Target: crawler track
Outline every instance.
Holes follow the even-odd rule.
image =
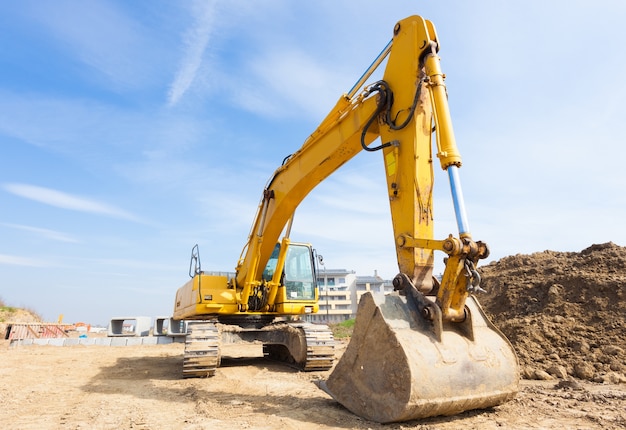
[[[264,355],[269,359],[282,362],[303,371],[321,371],[330,369],[334,362],[334,352],[335,342],[331,331],[326,325],[317,325],[302,322],[302,323],[277,324],[270,328],[275,334],[274,339],[281,339],[273,343],[264,343]]]
[[[331,330],[326,325],[316,325],[305,322],[281,322],[266,325],[260,328],[242,327],[238,325],[218,323],[214,321],[190,321],[186,338],[183,363],[183,377],[209,377],[214,375],[221,359],[220,348],[222,342],[227,344],[257,342],[262,343],[265,357],[272,360],[281,362],[303,371],[322,371],[330,369],[334,364],[335,344]]]
[[[208,377],[214,375],[217,367],[219,367],[221,359],[220,354],[220,334],[216,325],[212,322],[202,321],[204,322],[188,322],[188,331],[185,342],[185,346],[183,362],[183,378],[196,377]]]
[[[305,371],[313,371],[328,370],[333,366],[334,358],[334,350],[335,344],[332,332],[326,325],[315,325],[307,323],[293,325],[305,332],[307,351],[306,360],[301,369]]]

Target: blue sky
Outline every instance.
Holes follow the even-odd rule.
[[[389,40],[395,22],[414,13],[432,20],[437,28],[455,132],[464,163],[460,172],[472,235],[491,244],[491,261],[513,254],[547,250],[579,251],[592,244],[610,241],[626,246],[624,188],[626,70],[626,5],[616,1],[583,2],[415,1],[355,2],[227,1],[59,1],[22,1],[2,4],[0,12],[0,298],[13,305],[30,307],[52,322],[62,313],[67,321],[106,324],[111,317],[171,315],[175,290],[186,281],[191,247],[198,242],[204,270],[233,271],[246,239],[264,184],[283,158],[298,148],[343,93],[347,91]],[[308,196],[297,212],[291,239],[313,243],[329,267],[392,278],[397,270],[380,153],[359,155]],[[438,174],[434,209],[439,239],[457,233],[445,175]]]

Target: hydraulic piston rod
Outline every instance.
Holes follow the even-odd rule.
[[[458,170],[459,168],[455,165],[451,165],[447,169],[454,208],[460,238],[470,237],[470,233],[462,190]]]
[[[461,158],[456,145],[455,137],[453,132],[444,80],[444,75],[441,69],[439,58],[436,53],[437,45],[431,42],[431,52],[425,56],[424,63],[431,100],[434,108],[433,113],[437,138],[438,156],[442,168],[448,172],[451,192],[460,238],[471,238],[469,228],[458,170],[461,165]]]

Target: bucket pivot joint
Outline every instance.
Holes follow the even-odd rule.
[[[442,330],[443,332],[442,313],[440,307],[434,302],[430,300],[422,293],[418,290],[406,274],[400,273],[393,280],[394,289],[407,298],[407,306],[412,319],[412,325],[425,329],[432,334],[437,341],[441,342]]]

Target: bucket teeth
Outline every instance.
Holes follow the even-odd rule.
[[[432,322],[423,317],[417,317],[412,300],[396,293],[384,296],[377,305],[371,293],[365,293],[360,301],[352,338],[345,352],[332,373],[320,387],[350,411],[367,419],[383,423],[405,421],[439,415],[450,415],[473,409],[492,407],[512,399],[518,390],[519,374],[517,358],[508,340],[491,324],[474,298],[470,297],[466,302],[467,320],[459,326],[444,322],[438,334]],[[431,300],[424,296],[422,300]]]

